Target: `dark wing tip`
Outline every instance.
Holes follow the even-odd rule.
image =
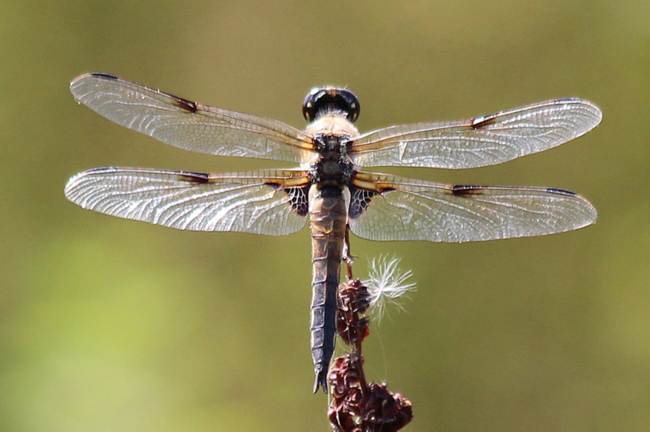
[[[97,72],[91,72],[93,73],[89,73],[83,74],[77,77],[72,80],[70,85],[71,87],[76,83],[82,80],[89,78],[94,78],[107,80],[116,81],[120,80],[120,78],[116,76],[108,74]]]
[[[570,196],[576,196],[577,194],[571,191],[563,189],[555,188],[547,188],[546,190],[548,193],[561,195]]]
[[[551,102],[559,104],[564,103],[583,103],[587,101],[577,97],[563,97],[565,98],[560,98],[552,99]]]
[[[79,180],[80,179],[90,175],[104,174],[116,172],[119,169],[116,167],[103,167],[99,168],[95,168],[89,169],[85,171],[77,173],[68,180],[65,186],[64,191],[65,196],[70,200],[69,195],[74,188],[76,187]]]
[[[98,72],[94,72],[86,75],[91,76],[96,78],[100,78],[110,80],[118,80],[120,79],[116,76],[109,74]]]
[[[117,171],[119,167],[100,167],[98,168],[93,168],[85,171],[82,173],[92,174],[96,174],[113,173]]]
[[[94,72],[92,73],[87,73],[79,76],[73,79],[70,83],[69,88],[74,97],[77,102],[81,103],[80,99],[83,91],[78,88],[79,87],[83,88],[88,84],[88,80],[120,81],[121,79],[118,77],[113,75],[102,73]]]

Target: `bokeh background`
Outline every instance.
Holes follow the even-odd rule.
[[[302,128],[301,101],[310,87],[327,84],[350,87],[360,98],[363,110],[357,126],[363,131],[399,123],[466,118],[552,98],[575,96],[593,101],[604,111],[604,121],[593,133],[559,148],[494,167],[463,171],[397,170],[402,175],[447,182],[552,186],[574,190],[589,198],[599,210],[598,224],[579,231],[546,237],[471,244],[375,243],[353,238],[357,275],[365,276],[367,259],[383,254],[397,255],[419,285],[402,312],[392,309],[364,347],[369,378],[384,382],[413,401],[415,416],[410,431],[650,431],[650,3],[646,0],[594,1],[461,0],[392,2],[306,1],[1,1],[0,6],[0,270],[0,431],[328,431],[325,395],[311,395],[313,376],[309,347],[310,249],[308,232],[277,238],[241,234],[183,232],[83,211],[63,198],[63,187],[69,176],[90,167],[118,165],[206,171],[229,171],[281,165],[261,161],[211,157],[179,150],[113,124],[74,102],[67,86],[71,79],[84,72],[103,71],[208,104],[274,118]]]

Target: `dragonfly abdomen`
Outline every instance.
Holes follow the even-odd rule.
[[[318,185],[313,185],[310,194],[310,225],[312,240],[312,251],[313,273],[312,283],[313,291],[311,310],[311,346],[316,378],[314,385],[314,393],[321,387],[327,394],[327,376],[329,365],[335,346],[337,307],[337,292],[340,279],[340,271],[347,220],[347,204],[342,190],[336,186],[329,186],[318,189]]]

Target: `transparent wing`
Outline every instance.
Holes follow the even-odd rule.
[[[494,186],[457,186],[423,181],[382,174],[358,173],[354,183],[360,187],[352,192],[350,215],[350,227],[353,233],[362,238],[385,241],[420,240],[439,242],[464,242],[544,235],[577,229],[594,223],[597,216],[596,210],[587,200],[572,192],[550,188]]]
[[[308,181],[301,170],[267,170],[226,174],[212,174],[132,168],[97,168],[80,173],[70,179],[65,188],[65,194],[68,199],[84,208],[114,216],[148,222],[178,229],[200,231],[231,231],[273,235],[286,235],[300,230],[305,223],[307,197],[304,182]]]
[[[96,73],[81,76],[72,81],[70,89],[76,100],[103,116],[118,124],[148,135],[168,144],[187,150],[214,155],[247,157],[287,161],[299,163],[303,160],[303,153],[308,152],[313,148],[311,139],[297,129],[278,121],[213,107],[193,102],[109,75]]]
[[[358,166],[401,166],[446,168],[450,169],[471,168],[497,164],[554,147],[585,134],[600,123],[602,116],[600,109],[589,102],[575,98],[548,101],[463,121],[410,124],[390,127],[364,134],[354,142],[350,151],[353,159]]]

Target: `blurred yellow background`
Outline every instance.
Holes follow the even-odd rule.
[[[310,239],[307,231],[278,238],[240,234],[182,232],[85,211],[65,200],[62,187],[70,176],[87,168],[118,165],[219,172],[275,166],[272,162],[204,156],[176,149],[112,123],[74,102],[67,85],[78,74],[93,71],[110,73],[193,100],[230,109],[275,118],[302,129],[301,102],[310,87],[327,84],[350,87],[361,100],[361,132],[393,124],[470,117],[553,98],[576,96],[593,101],[605,112],[602,125],[588,135],[559,148],[494,167],[462,171],[420,169],[396,170],[402,175],[451,183],[553,186],[573,190],[590,199],[600,212],[596,226],[555,236],[470,244],[376,243],[352,238],[357,276],[365,276],[367,259],[386,253],[402,258],[402,267],[413,270],[418,289],[405,304],[406,314],[393,309],[379,327],[373,326],[365,349],[368,378],[384,382],[413,401],[415,417],[407,431],[649,431],[650,427],[650,7],[649,1],[412,1],[408,2],[230,1],[3,1],[0,5],[1,278],[0,287],[0,431],[328,431],[325,395],[311,395],[313,376],[309,347]]]

